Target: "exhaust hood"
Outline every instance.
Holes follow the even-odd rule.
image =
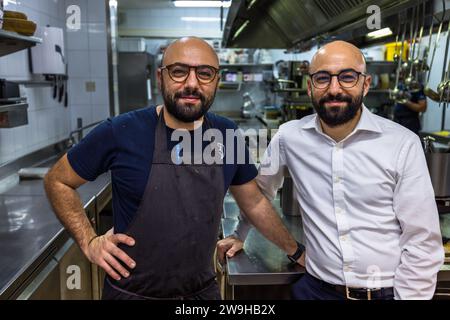
[[[366,38],[367,33],[374,31],[367,28],[367,18],[371,16],[372,12],[367,13],[367,8],[372,5],[376,5],[380,8],[381,18],[381,28],[389,27],[395,35],[398,22],[397,14],[411,7],[421,4],[423,0],[337,0],[233,0],[229,11],[223,36],[222,47],[239,48],[269,48],[305,50],[324,39],[335,38],[350,41],[361,46],[382,41],[390,38]],[[428,2],[427,7],[431,7]]]

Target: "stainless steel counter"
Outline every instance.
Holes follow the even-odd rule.
[[[44,261],[48,261],[69,236],[54,214],[46,197],[42,180],[23,180],[18,184],[0,195],[0,299],[7,299],[16,293],[24,284],[30,276]],[[110,174],[104,174],[95,181],[85,184],[78,190],[85,209],[95,213],[95,199],[110,183]],[[55,160],[48,162],[39,166],[51,166]]]
[[[230,285],[262,285],[289,284],[295,281],[304,273],[304,269],[297,264],[293,265],[287,258],[285,253],[275,245],[260,234],[257,230],[253,228],[248,235],[244,245],[244,250],[231,259],[227,259],[227,267],[228,281]],[[224,238],[233,233],[238,222],[239,208],[230,195],[227,197],[224,203],[224,212],[222,222],[222,231]],[[302,236],[301,218],[297,216],[287,216],[281,215],[283,222],[296,239],[300,240]],[[281,212],[278,199],[275,199],[274,204],[279,213]]]
[[[233,292],[236,293],[236,287],[252,285],[287,285],[296,281],[306,270],[298,265],[291,265],[284,252],[261,235],[254,227],[249,233],[244,245],[244,250],[239,253],[233,258],[227,258],[226,269],[228,285],[233,286]],[[224,217],[222,220],[222,233],[225,238],[233,233],[238,222],[239,209],[231,196],[227,196],[224,203]],[[441,298],[442,294],[439,292],[448,292],[450,278],[450,265],[444,264],[438,274],[438,279],[437,298]],[[293,235],[297,240],[302,239],[301,217],[281,215],[283,221]],[[281,212],[277,198],[273,203],[278,212]],[[444,294],[448,297],[448,293]]]
[[[228,280],[230,285],[264,285],[289,284],[296,281],[304,272],[304,268],[296,264],[292,264],[287,258],[284,252],[265,238],[257,230],[251,229],[244,246],[244,250],[234,257],[227,260],[227,266]],[[298,225],[300,224],[298,217],[284,217],[283,221],[296,238],[300,238]],[[225,237],[231,234],[234,230],[238,220],[225,218],[222,222],[223,233]]]

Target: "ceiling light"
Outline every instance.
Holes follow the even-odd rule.
[[[367,37],[372,38],[372,39],[379,38],[391,35],[393,34],[391,29],[388,27],[386,28],[385,28],[371,32],[367,34]]]
[[[256,2],[258,0],[252,0],[247,7],[247,10],[250,10]]]
[[[177,7],[220,7],[229,8],[231,5],[231,1],[205,1],[201,0],[197,1],[190,1],[181,0],[177,1],[173,1],[174,6]]]
[[[235,33],[232,39],[232,41],[237,38],[242,31],[246,28],[249,23],[249,20],[246,20]]]

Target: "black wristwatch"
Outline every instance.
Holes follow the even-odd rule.
[[[287,256],[293,263],[297,263],[297,261],[301,256],[305,250],[305,248],[302,244],[297,241],[296,240],[297,244],[297,248],[296,252],[292,255],[287,255]]]

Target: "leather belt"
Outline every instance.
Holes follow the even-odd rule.
[[[351,300],[366,300],[381,299],[387,296],[393,296],[394,292],[393,287],[381,288],[358,288],[350,287],[342,285],[335,285],[316,278],[309,274],[312,278],[319,282],[322,286],[332,290],[338,292],[343,295],[346,299]]]

